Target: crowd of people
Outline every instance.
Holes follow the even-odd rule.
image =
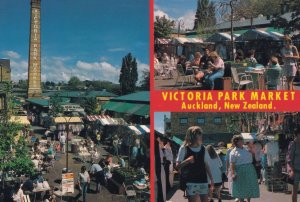
[[[184,196],[190,202],[198,202],[213,201],[213,193],[215,193],[219,202],[222,202],[221,190],[227,189],[230,196],[236,201],[243,202],[246,200],[249,202],[253,198],[260,198],[260,191],[259,184],[262,184],[269,180],[266,173],[268,168],[272,168],[273,172],[280,168],[278,156],[280,151],[286,154],[286,164],[288,176],[292,184],[292,201],[297,202],[297,197],[298,185],[300,181],[300,143],[299,139],[300,131],[298,127],[294,131],[294,139],[283,141],[280,144],[276,141],[270,141],[266,140],[262,141],[244,139],[242,135],[234,135],[231,143],[231,147],[227,148],[223,142],[220,142],[217,147],[210,145],[203,146],[202,135],[203,133],[201,128],[197,126],[192,126],[187,130],[184,142],[179,149],[175,163],[171,147],[169,142],[163,138],[157,137],[156,143],[156,151],[159,155],[157,161],[162,161],[161,166],[156,166],[156,182],[158,189],[156,198],[158,202],[166,201],[167,194],[173,186],[174,173],[179,173],[179,188],[184,192]],[[288,147],[282,146],[287,143]]]
[[[208,48],[204,48],[202,54],[200,51],[190,55],[188,59],[185,55],[178,56],[172,55],[169,56],[166,52],[162,54],[158,53],[154,53],[154,64],[155,74],[170,78],[174,74],[173,72],[179,64],[185,74],[193,76],[197,85],[201,86],[205,84],[210,89],[214,89],[214,81],[219,78],[223,78],[225,67],[223,60],[216,51],[212,51]],[[288,90],[294,90],[294,86],[293,83],[297,73],[298,69],[299,54],[296,46],[293,45],[290,37],[285,36],[283,40],[283,46],[280,53],[273,55],[269,58],[269,62],[265,68],[265,70],[270,72],[265,74],[265,82],[268,83],[268,90],[276,90],[279,83],[279,79],[277,75],[281,75],[281,71],[286,78]],[[255,56],[255,50],[251,49],[246,54],[240,49],[236,51],[235,61],[238,63],[247,63],[249,67],[255,67],[258,62]],[[280,64],[284,64],[281,67]]]

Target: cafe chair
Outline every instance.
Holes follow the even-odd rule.
[[[181,89],[186,81],[191,83],[192,79],[192,78],[194,75],[195,74],[190,75],[186,75],[186,74],[181,64],[177,64],[176,68],[177,74],[177,76],[174,88],[176,88],[177,87],[179,83],[179,79],[183,80],[182,81],[181,86]]]
[[[127,185],[125,189],[126,197],[126,202],[132,201],[136,201],[136,197],[137,195],[135,190],[133,186],[134,185],[128,185],[128,187]]]
[[[23,197],[23,201],[26,202],[31,202],[30,197],[29,195],[25,195],[24,193]]]
[[[237,72],[237,68],[233,67],[231,67],[232,78],[233,84],[233,88],[236,84],[237,88],[237,90],[240,90],[241,87],[246,86],[250,84],[251,84],[252,90],[253,88],[253,79],[251,75],[248,75],[244,73],[239,73]]]
[[[278,90],[277,88],[281,83],[281,73],[282,71],[278,69],[271,68],[267,68],[265,73],[266,77],[266,89],[269,90]]]

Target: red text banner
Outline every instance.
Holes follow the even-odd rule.
[[[152,111],[166,111],[189,112],[205,111],[206,112],[248,112],[246,111],[252,112],[256,111],[273,112],[300,111],[300,92],[294,91],[185,91],[173,91],[152,91],[151,96],[151,103]]]

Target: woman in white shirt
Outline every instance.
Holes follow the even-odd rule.
[[[240,202],[243,202],[245,198],[250,202],[250,198],[259,198],[260,196],[259,187],[257,179],[257,175],[254,167],[252,163],[253,157],[251,153],[244,147],[244,143],[243,139],[241,135],[235,135],[232,140],[232,144],[236,147],[230,152],[230,163],[232,174],[233,183],[232,186],[232,197],[238,198]]]
[[[209,162],[209,167],[210,167],[213,180],[214,184],[214,190],[213,189],[210,193],[210,201],[213,201],[213,191],[214,191],[217,193],[219,202],[221,202],[221,194],[220,194],[222,183],[222,171],[221,169],[223,165],[222,166],[222,162],[212,145],[208,145],[206,148],[208,153],[210,157]]]

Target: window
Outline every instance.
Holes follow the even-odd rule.
[[[205,123],[205,118],[197,118],[197,123],[201,125],[204,125]]]
[[[187,124],[188,122],[188,118],[180,118],[180,124]]]
[[[215,117],[214,119],[214,123],[217,124],[221,124],[222,122],[222,118],[220,117]]]

